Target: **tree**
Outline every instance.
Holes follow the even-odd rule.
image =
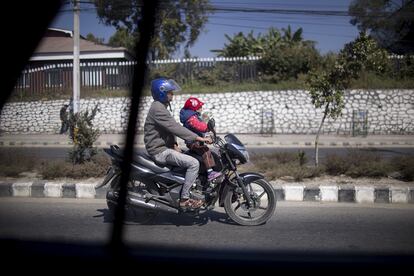
[[[369,30],[371,35],[378,43],[382,47],[393,53],[401,54],[414,53],[414,0],[403,0],[399,1],[393,0],[354,0],[349,7],[349,12],[352,17],[350,24],[357,25],[360,30],[365,32]]]
[[[129,33],[130,32],[126,29],[127,28],[121,27],[109,38],[108,45],[114,47],[123,47],[127,49],[132,53],[134,52],[135,42],[133,35]]]
[[[297,78],[299,74],[306,74],[319,63],[320,59],[319,53],[312,43],[294,42],[291,41],[282,43],[266,46],[262,59],[258,63],[260,71],[271,80],[275,82],[288,79]]]
[[[243,33],[244,32],[240,32],[232,37],[226,34],[225,33],[225,37],[229,42],[229,44],[225,44],[223,49],[214,50],[210,51],[212,52],[218,53],[218,56],[225,57],[240,57],[262,55],[263,53],[264,40],[260,34],[255,38],[252,30],[246,37]]]
[[[319,63],[320,56],[314,45],[313,41],[304,40],[302,36],[303,31],[301,27],[294,32],[289,25],[286,29],[282,29],[282,32],[272,27],[264,37],[264,51],[262,58],[259,62],[259,67],[266,77],[275,82],[293,78],[297,78],[299,74],[307,73],[309,71]]]
[[[297,29],[293,34],[290,25],[288,25],[287,29],[282,28],[283,33],[282,40],[283,42],[289,45],[299,43],[303,41],[303,35],[302,37],[303,31],[303,29],[301,28]]]
[[[367,35],[365,32],[361,32],[357,38],[352,42],[345,45],[340,54],[341,63],[346,67],[343,69],[352,74],[351,77],[355,79],[359,77],[359,73],[368,71],[376,73],[384,73],[388,68],[390,63],[389,62],[388,55],[387,51],[380,47],[376,41],[372,37]]]
[[[104,44],[104,38],[95,37],[92,33],[88,33],[86,36],[86,40],[93,42],[97,44]]]
[[[279,30],[272,27],[263,35],[259,33],[256,37],[252,31],[245,36],[241,31],[233,37],[225,35],[229,43],[224,45],[224,49],[214,50],[219,56],[230,57],[259,56],[263,58],[258,62],[259,69],[267,78],[273,81],[278,81],[297,77],[300,73],[306,73],[319,62],[320,56],[314,45],[313,41],[304,40],[302,36],[303,30],[300,28],[294,32],[289,25],[286,29]]]
[[[342,115],[342,111],[344,107],[344,90],[348,88],[351,80],[359,77],[361,72],[367,70],[378,72],[383,72],[387,58],[387,54],[385,50],[379,47],[375,40],[364,33],[362,31],[358,38],[343,47],[332,67],[328,65],[333,63],[328,63],[326,68],[321,71],[312,71],[307,80],[307,84],[313,105],[317,108],[322,108],[323,114],[317,133],[315,140],[315,165],[318,166],[318,146],[320,133],[326,119],[327,118],[335,119]]]
[[[317,133],[315,140],[315,165],[318,166],[319,162],[318,155],[319,135],[326,119],[327,118],[335,119],[340,116],[344,107],[343,93],[348,84],[349,78],[342,65],[336,62],[335,66],[326,72],[311,72],[308,77],[307,81],[308,87],[312,101],[312,104],[317,108],[323,108],[323,114]]]
[[[176,1],[162,1],[157,17],[154,37],[152,42],[151,53],[153,59],[158,58],[167,58],[177,50],[183,43],[185,50],[194,44],[205,25],[208,19],[207,15],[211,8],[208,0],[178,0]],[[97,8],[97,13],[99,17],[105,24],[112,25],[119,29],[123,27],[127,29],[129,34],[138,39],[138,23],[141,18],[141,14],[142,0],[95,0],[95,4]]]

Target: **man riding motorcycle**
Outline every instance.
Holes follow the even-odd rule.
[[[144,141],[147,152],[157,162],[161,164],[166,164],[186,168],[185,181],[181,191],[180,207],[184,210],[190,209],[199,208],[205,203],[201,200],[191,199],[189,191],[197,177],[199,170],[199,161],[193,157],[182,153],[177,144],[176,136],[184,140],[191,141],[198,141],[210,144],[212,143],[211,139],[201,137],[187,129],[178,123],[167,109],[173,99],[173,94],[182,91],[180,87],[174,80],[165,78],[158,78],[151,81],[151,92],[154,100],[147,115],[144,126]]]

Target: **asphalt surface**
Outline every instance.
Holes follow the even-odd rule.
[[[180,215],[160,214],[149,224],[142,225],[131,220],[125,226],[124,237],[128,244],[135,246],[144,245],[158,246],[164,245],[193,248],[239,250],[247,249],[269,251],[289,250],[295,252],[316,252],[406,254],[414,254],[414,206],[393,204],[336,204],[301,202],[279,202],[275,215],[267,224],[256,227],[244,227],[236,225],[227,219],[227,215],[219,207],[197,218]],[[39,241],[70,242],[89,242],[104,243],[108,242],[112,228],[112,218],[108,211],[104,200],[54,199],[41,198],[0,198],[0,238]]]

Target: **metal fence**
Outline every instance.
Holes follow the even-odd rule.
[[[197,81],[202,84],[207,85],[215,85],[218,81],[231,82],[258,81],[258,62],[261,57],[235,57],[229,58],[219,57],[217,58],[201,58],[179,59],[157,60],[148,62],[150,79],[160,76],[166,76],[174,78],[183,84],[190,83]],[[57,63],[39,66],[28,66],[22,73],[14,89],[21,94],[37,94],[49,91],[63,91],[72,89],[73,75],[73,65],[71,61],[66,63]],[[133,70],[135,62],[129,61],[117,61],[113,62],[83,62],[80,64],[81,80],[81,89],[101,90],[105,89],[110,90],[129,89],[132,82]],[[391,55],[393,75],[397,76],[399,72],[405,71],[406,63],[403,56]]]
[[[257,62],[261,58],[255,56],[253,57],[238,57],[226,58],[222,57],[214,58],[206,58],[188,59],[158,60],[150,64],[150,70],[155,74],[161,74],[165,73],[173,77],[183,83],[191,83],[196,80],[206,84],[215,84],[212,82],[219,80],[234,82],[253,81],[257,80],[258,73]]]
[[[257,57],[242,57],[238,58],[206,58],[159,60],[148,62],[150,74],[157,75],[165,75],[176,79],[183,83],[191,82],[196,79],[224,77],[226,75],[226,80],[235,81],[255,80],[257,77],[257,61],[261,58]],[[47,91],[62,91],[72,89],[73,81],[73,65],[71,61],[67,63],[58,63],[39,66],[28,66],[22,73],[14,89],[20,93],[38,94]],[[129,61],[119,61],[117,62],[84,62],[80,63],[81,82],[81,89],[102,90],[129,89],[131,84],[135,62]],[[220,76],[208,76],[216,68],[222,68],[223,72],[217,71]]]
[[[60,91],[72,89],[73,81],[73,63],[60,63],[34,67],[27,67],[22,73],[15,87],[16,92],[23,92],[32,94],[41,93],[47,91]],[[94,90],[109,89],[121,89],[130,87],[133,71],[134,62],[93,62],[89,63],[80,63],[81,87]]]

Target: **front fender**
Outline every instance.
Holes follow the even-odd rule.
[[[247,173],[242,173],[238,175],[243,179],[244,184],[246,185],[256,180],[266,178],[262,175],[257,173],[251,172],[245,172]],[[224,206],[224,199],[227,194],[234,186],[229,180],[225,185],[220,195],[219,202],[219,206],[222,207]]]
[[[244,183],[247,184],[259,179],[263,179],[266,178],[262,175],[257,173],[252,172],[248,172],[246,173],[242,173],[238,175],[243,178]]]

